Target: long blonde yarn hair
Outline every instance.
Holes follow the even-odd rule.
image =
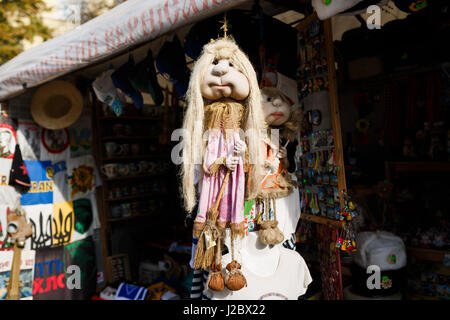
[[[256,74],[246,54],[242,52],[235,42],[229,38],[220,38],[205,45],[200,56],[194,65],[186,95],[187,107],[183,124],[184,133],[190,135],[185,137],[182,152],[182,164],[181,168],[182,192],[184,199],[184,205],[187,212],[191,212],[197,203],[194,181],[194,170],[196,163],[201,165],[197,167],[202,171],[202,163],[207,141],[202,139],[204,131],[204,111],[205,103],[200,88],[201,83],[209,65],[216,59],[231,59],[237,69],[245,75],[249,82],[249,96],[243,102],[245,109],[241,123],[241,127],[246,133],[245,139],[250,163],[252,167],[250,180],[250,185],[246,185],[246,194],[248,199],[254,198],[258,193],[260,189],[263,161],[261,144],[266,126],[262,109],[260,92]]]

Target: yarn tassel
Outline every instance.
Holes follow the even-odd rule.
[[[259,238],[262,243],[268,245],[275,245],[280,243],[284,240],[284,236],[278,227],[278,222],[276,218],[276,208],[275,199],[271,199],[273,204],[273,209],[274,219],[270,221],[270,215],[268,211],[270,211],[270,207],[266,205],[266,216],[266,220],[261,223],[261,228],[259,232]],[[270,202],[270,199],[266,199],[265,202]]]

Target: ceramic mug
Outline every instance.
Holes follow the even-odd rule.
[[[121,217],[122,209],[120,205],[116,205],[111,207],[111,217],[113,218],[117,218]]]
[[[117,176],[117,164],[112,163],[110,164],[106,164],[101,167],[101,170],[104,175],[109,178],[113,178],[113,177]]]
[[[117,173],[121,176],[126,176],[130,174],[130,168],[129,164],[124,164],[122,163],[117,165]]]
[[[123,146],[120,145],[114,142],[107,142],[103,145],[105,146],[106,155],[107,157],[111,157],[117,155],[119,155],[123,153]]]
[[[128,186],[124,185],[126,186],[124,186],[121,188],[123,196],[128,196],[130,195],[130,191]]]
[[[148,170],[149,166],[148,161],[142,160],[138,162],[140,163],[139,164],[142,169],[142,172],[148,172]]]
[[[138,201],[135,201],[131,203],[131,208],[132,212],[136,214],[137,213],[139,213],[141,205],[142,204]]]
[[[123,195],[121,191],[120,187],[115,187],[114,186],[113,191],[114,198],[119,198],[123,196]]]
[[[133,155],[138,155],[140,151],[140,144],[138,143],[132,143],[130,147],[131,153]]]
[[[147,161],[148,166],[147,168],[147,172],[151,174],[156,174],[157,167],[157,163],[149,161],[148,163]]]
[[[169,164],[165,162],[162,162],[162,161],[158,163],[156,167],[156,171],[160,174],[162,173],[166,173],[167,172],[169,168]]]
[[[115,124],[112,126],[113,132],[115,136],[123,136],[124,134],[124,125],[120,123],[119,124]]]
[[[131,210],[131,206],[130,203],[123,203],[120,205],[122,216],[122,217],[126,217],[131,216],[132,212]]]
[[[125,124],[124,129],[124,134],[127,136],[129,136],[133,134],[133,127],[129,124]]]
[[[129,168],[130,166],[130,172],[132,175],[136,175],[142,173],[142,168],[139,163],[130,163]]]
[[[124,144],[119,145],[120,147],[116,153],[116,155],[121,156],[128,155],[130,152],[130,144],[126,143]]]

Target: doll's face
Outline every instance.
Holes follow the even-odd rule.
[[[261,92],[262,105],[265,118],[268,125],[273,126],[277,126],[281,125],[286,122],[289,118],[290,114],[290,106],[288,102],[283,99],[281,93],[279,92],[268,91],[263,89]]]
[[[206,99],[214,101],[224,98],[231,98],[235,100],[244,100],[249,94],[249,82],[245,75],[238,70],[231,59],[215,59],[208,67],[201,83],[200,89],[203,97]]]

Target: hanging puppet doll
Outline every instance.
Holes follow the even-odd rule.
[[[262,243],[269,245],[279,244],[285,240],[283,233],[279,230],[276,216],[277,210],[277,202],[279,209],[284,210],[283,214],[289,216],[285,220],[291,223],[293,232],[299,218],[300,212],[300,208],[294,205],[298,200],[298,194],[293,194],[294,188],[298,185],[293,181],[289,171],[295,171],[295,164],[292,156],[289,162],[287,148],[288,144],[295,145],[297,137],[303,117],[300,109],[292,110],[293,101],[279,89],[274,87],[265,87],[261,89],[262,103],[265,119],[268,126],[266,139],[263,144],[263,151],[265,159],[264,167],[265,171],[261,184],[261,190],[257,199],[257,203],[260,219],[260,225],[259,238]],[[295,199],[290,199],[293,195]],[[294,169],[288,169],[294,167]]]
[[[256,74],[249,60],[232,39],[226,37],[215,40],[204,46],[202,53],[193,67],[187,94],[187,107],[183,127],[190,136],[186,140],[183,147],[182,182],[185,208],[190,213],[196,204],[196,191],[194,181],[195,169],[199,171],[201,178],[198,184],[199,198],[198,209],[193,229],[194,237],[198,239],[194,260],[194,269],[210,269],[210,276],[206,286],[214,290],[222,290],[226,285],[229,290],[238,290],[247,284],[240,270],[240,265],[234,258],[234,240],[244,237],[244,197],[255,198],[259,191],[262,174],[262,155],[260,146],[265,130],[265,124],[261,106],[260,94]],[[228,264],[224,275],[221,264],[221,247],[226,228],[231,228],[231,252],[233,256],[232,262]],[[249,167],[250,182],[246,183],[246,172]]]

